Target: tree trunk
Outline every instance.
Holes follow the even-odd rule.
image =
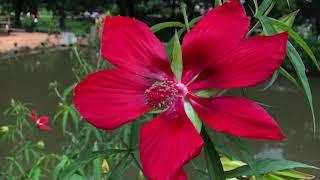
[[[127,1],[125,0],[118,0],[116,1],[120,12],[120,15],[124,16],[128,16],[129,15],[127,7]]]
[[[59,26],[61,30],[64,30],[65,28],[65,22],[66,16],[65,9],[63,4],[61,4],[59,8]]]
[[[24,0],[15,0],[13,1],[14,5],[13,3],[15,15],[14,23],[17,28],[21,27],[21,22],[20,18],[22,10],[23,4],[24,4]]]

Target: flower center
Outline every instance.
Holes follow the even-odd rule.
[[[177,96],[184,96],[188,92],[187,88],[184,84],[180,83],[176,83],[172,81],[166,80],[162,81],[159,81],[155,82],[152,86],[145,91],[145,97],[148,105],[158,110],[164,110],[168,108],[174,101]]]

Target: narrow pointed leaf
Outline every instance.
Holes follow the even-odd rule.
[[[320,69],[320,67],[318,62],[314,54],[311,49],[303,39],[291,28],[284,23],[272,18],[268,18],[274,27],[277,27],[281,29],[281,30],[288,31],[290,36],[302,47],[309,56],[315,65],[318,69],[319,71]]]
[[[261,91],[265,91],[271,87],[276,81],[278,77],[279,73],[279,71],[276,71],[276,73],[275,71],[273,75],[267,84],[261,89]]]
[[[187,115],[193,124],[196,129],[199,133],[201,132],[202,124],[202,122],[195,111],[192,107],[190,103],[186,101],[184,103],[184,108]]]
[[[177,31],[174,36],[173,48],[172,49],[172,55],[171,68],[176,78],[179,82],[181,81],[182,71],[182,55],[181,46],[179,41],[179,37],[177,33]]]
[[[185,26],[183,23],[176,21],[172,22],[165,22],[154,25],[151,28],[151,30],[155,33],[161,30],[168,28],[177,28],[177,27],[181,28]]]
[[[101,157],[108,156],[115,154],[127,152],[127,150],[117,149],[107,149],[109,150],[98,151],[92,152],[81,158],[74,161],[67,166],[64,170],[61,176],[62,176],[62,179],[70,179],[70,178],[78,169],[87,164],[93,160]]]
[[[216,150],[214,145],[212,141],[207,133],[205,128],[202,128],[202,131],[201,131],[203,139],[204,139],[205,143],[204,151],[205,153],[205,158],[209,174],[210,178],[210,180],[224,180],[226,179],[225,176],[221,161],[220,162],[220,157],[217,151]]]
[[[257,168],[259,174],[265,174],[278,171],[289,169],[300,168],[307,168],[318,169],[317,167],[297,162],[286,160],[262,159],[264,160],[258,160],[256,163],[256,170]],[[245,165],[233,170],[225,172],[227,178],[231,178],[245,176],[253,176],[254,174],[252,170],[249,166],[250,165]]]
[[[281,66],[279,69],[280,74],[284,76],[285,77],[290,81],[300,90],[302,90],[302,87],[301,86],[295,78],[288,72],[283,68]]]
[[[206,90],[202,90],[195,92],[195,94],[201,97],[202,97],[206,98],[211,97],[219,93],[220,91],[221,93],[221,89],[210,89]]]
[[[316,122],[315,117],[313,104],[312,95],[306,72],[305,66],[299,54],[292,44],[288,41],[287,54],[287,55],[297,74],[298,79],[301,84],[304,91],[304,93],[308,101],[312,116],[312,117],[314,132],[315,134],[316,126]],[[260,17],[259,19],[262,25],[265,34],[270,35],[277,33],[270,21],[267,17]]]
[[[257,13],[256,17],[262,16],[271,6],[273,2],[273,0],[264,0],[260,5],[258,9],[258,13]]]
[[[282,22],[288,26],[288,27],[292,27],[295,20],[296,16],[299,12],[299,10],[297,10],[295,11],[281,17],[280,19],[279,17],[279,21]]]
[[[131,156],[129,155],[131,154],[126,154],[119,162],[116,166],[111,169],[110,170],[110,174],[108,178],[110,180],[118,180],[122,178],[124,173],[125,173],[128,168],[130,167],[133,160]]]

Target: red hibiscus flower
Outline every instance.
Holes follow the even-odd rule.
[[[239,88],[253,86],[268,80],[273,73],[279,68],[285,56],[286,46],[288,36],[287,32],[271,36],[257,36],[249,38],[245,38],[250,26],[249,19],[240,3],[236,1],[232,1],[208,12],[183,39],[182,47],[183,59],[183,72],[181,81],[176,80],[170,68],[170,62],[163,45],[145,24],[137,20],[121,16],[107,17],[103,30],[101,51],[104,58],[108,60],[119,68],[94,73],[78,84],[74,91],[74,102],[81,115],[90,123],[98,128],[108,130],[116,128],[132,120],[153,109],[167,110],[157,117],[144,125],[140,132],[140,156],[145,175],[151,179],[187,179],[183,168],[185,164],[200,153],[203,145],[202,138],[184,111],[184,102],[188,101],[196,111],[198,115],[207,125],[216,130],[242,137],[257,139],[280,140],[284,138],[278,125],[264,109],[253,102],[242,97],[222,96],[207,98],[202,98],[192,93],[198,90],[208,89]]]
[[[37,120],[38,114],[36,110],[32,110],[32,111],[29,116],[32,121],[35,121],[37,127],[43,130],[50,131],[53,129],[47,125],[46,124],[48,123],[49,119],[47,116],[40,116]]]

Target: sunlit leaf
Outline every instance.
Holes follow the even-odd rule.
[[[312,179],[316,178],[315,177],[315,176],[308,174],[304,173],[294,170],[286,170],[282,171],[279,171],[272,173],[279,176],[290,178],[301,179],[305,180]]]
[[[317,167],[305,164],[298,162],[291,161],[287,160],[278,160],[268,159],[265,159],[261,160],[257,160],[255,165],[257,170],[259,174],[265,174],[278,171],[289,169],[300,168],[309,168],[318,169]],[[245,165],[233,170],[225,172],[227,177],[229,178],[245,176],[250,176],[254,175],[254,174],[251,168],[247,165]]]
[[[299,12],[299,10],[297,10],[295,11],[281,17],[280,19],[279,17],[279,21],[282,22],[288,26],[288,27],[292,27],[295,20],[296,16]]]

